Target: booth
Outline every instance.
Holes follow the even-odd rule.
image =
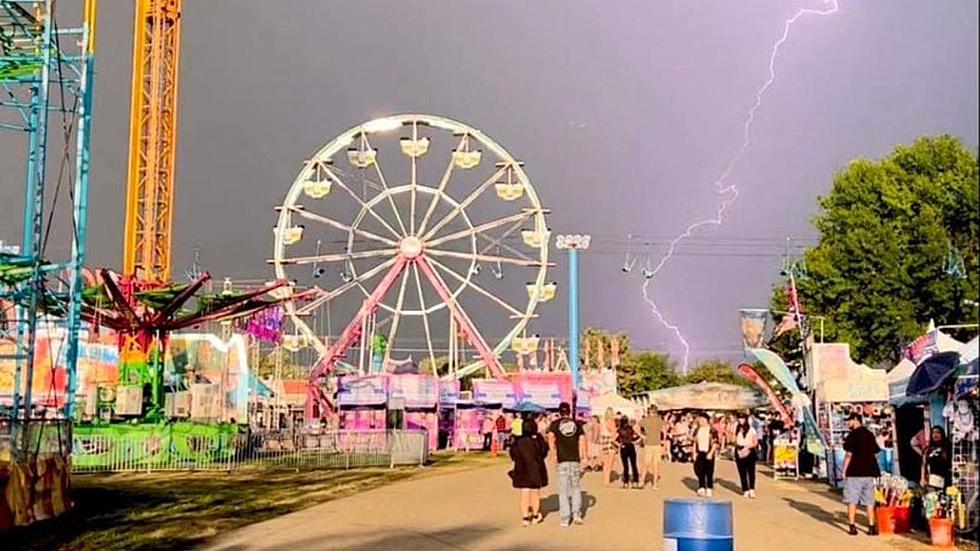
[[[339,427],[342,431],[359,431],[358,442],[351,440],[355,437],[353,432],[340,435],[340,445],[345,451],[355,449],[359,451],[376,451],[386,449],[386,430],[387,422],[386,408],[388,400],[388,378],[383,375],[368,375],[366,376],[340,376],[338,382]]]
[[[401,405],[404,412],[402,422],[394,427],[412,430],[425,430],[428,434],[429,450],[435,450],[438,446],[438,435],[439,425],[437,415],[437,409],[440,396],[439,391],[440,381],[435,375],[429,374],[408,373],[389,375],[389,404],[393,401]]]
[[[882,452],[878,455],[879,463],[883,472],[892,472],[894,459],[894,408],[888,405],[889,397],[889,387],[886,372],[855,363],[850,356],[850,346],[845,343],[814,343],[811,348],[810,364],[817,416],[817,425],[827,442],[826,457],[826,472],[828,480],[832,485],[839,487],[843,484],[844,439],[849,431],[846,420],[849,414],[856,412],[863,416],[865,426],[875,434]]]

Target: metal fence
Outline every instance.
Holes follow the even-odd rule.
[[[426,431],[390,430],[340,430],[342,431],[253,432],[230,435],[198,433],[186,434],[175,431],[159,431],[155,433],[124,434],[93,431],[83,434],[76,432],[73,437],[72,472],[107,472],[181,470],[236,470],[253,468],[308,469],[414,466],[423,466],[428,460],[428,437]]]

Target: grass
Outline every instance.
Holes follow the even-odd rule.
[[[504,460],[480,454],[440,454],[433,455],[431,466],[424,468],[325,470],[295,472],[259,469],[230,472],[191,472],[96,474],[74,475],[73,483],[74,510],[61,517],[3,534],[4,550],[22,549],[70,551],[107,551],[114,550],[165,551],[192,548],[221,533],[332,500],[402,480],[451,472],[494,464]]]

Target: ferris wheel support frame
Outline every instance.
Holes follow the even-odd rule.
[[[319,382],[320,378],[331,373],[336,365],[353,345],[363,338],[365,322],[378,310],[379,304],[405,270],[414,265],[423,273],[450,311],[452,318],[459,326],[468,341],[476,350],[482,362],[494,377],[504,378],[506,374],[496,356],[453,296],[452,292],[432,266],[423,253],[413,257],[400,252],[393,264],[375,289],[363,302],[361,307],[315,368],[311,371],[305,412],[307,420],[315,420],[331,409],[330,403],[322,389]]]

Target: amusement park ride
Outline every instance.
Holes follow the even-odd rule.
[[[383,371],[393,364],[392,352],[411,342],[422,342],[433,372],[439,368],[434,341],[440,334],[449,336],[448,370],[438,375],[455,379],[483,370],[491,377],[505,377],[499,358],[509,347],[520,355],[533,352],[538,339],[525,333],[539,303],[555,297],[556,285],[546,281],[550,235],[543,208],[520,162],[479,130],[446,118],[426,115],[401,115],[367,121],[330,141],[305,164],[279,208],[272,262],[277,280],[252,291],[198,294],[211,276],[202,273],[186,285],[171,282],[171,252],[182,0],[135,0],[130,147],[122,274],[83,269],[96,1],[85,1],[85,24],[77,29],[56,29],[53,0],[24,1],[0,0],[1,81],[11,98],[10,86],[27,86],[27,100],[2,103],[21,109],[30,144],[22,254],[2,254],[0,268],[5,312],[16,304],[17,380],[32,380],[38,314],[66,320],[68,390],[61,414],[72,419],[80,321],[118,332],[120,352],[119,384],[143,388],[145,421],[163,418],[163,359],[170,331],[245,316],[282,304],[297,330],[291,341],[313,348],[319,357],[310,376],[307,416],[314,419],[333,408],[323,380],[344,363],[349,351],[359,345],[357,372]],[[77,116],[71,258],[62,264],[44,261],[44,159],[48,110]],[[314,332],[307,315],[350,292],[364,295],[349,324],[331,344]],[[479,280],[481,266],[501,280],[504,264],[525,275],[526,298],[503,297]],[[322,274],[319,266],[340,265],[342,284],[297,293],[297,272],[310,269]],[[476,318],[474,300],[484,300],[509,320],[500,338],[489,343],[480,330],[495,320]],[[50,106],[48,88],[55,70],[77,99],[73,105]],[[80,53],[64,55],[57,38],[76,31]],[[320,251],[330,231],[343,236],[343,251]],[[51,275],[66,272],[67,292],[51,290]],[[445,159],[431,175],[423,160],[441,156]],[[460,352],[461,339],[477,353],[472,360]],[[303,242],[314,234],[316,249],[303,254]],[[30,383],[23,398],[15,391],[15,402],[31,403]]]
[[[311,420],[334,408],[324,387],[325,377],[333,373],[352,347],[359,345],[357,372],[386,371],[394,346],[401,340],[421,339],[433,372],[444,377],[460,377],[483,369],[493,378],[506,377],[498,357],[510,346],[521,351],[532,340],[523,333],[538,304],[555,296],[556,284],[546,282],[549,234],[545,219],[546,212],[520,163],[481,131],[450,119],[427,115],[398,115],[368,121],[336,137],[311,157],[288,190],[275,227],[274,264],[276,278],[296,280],[298,271],[321,265],[340,265],[342,283],[329,290],[317,289],[319,296],[302,306],[287,302],[285,308],[304,341],[317,349],[320,359],[311,374],[306,413]],[[347,293],[359,291],[365,297],[346,327],[332,344],[322,342],[305,320],[309,312]],[[480,264],[495,266],[498,275],[503,264],[525,272],[528,282],[523,307],[517,307],[479,281]],[[478,328],[490,319],[474,320],[474,313],[489,310],[468,307],[479,299],[509,318],[509,330],[491,346]],[[449,357],[447,373],[439,373],[433,338],[448,332],[451,351],[460,335],[477,353],[474,361]],[[331,236],[345,244],[342,251],[321,254],[319,248]],[[311,232],[317,245],[310,255],[300,252]],[[422,160],[443,157],[432,169]],[[506,238],[519,233],[521,242],[513,246]],[[382,335],[385,347],[371,347]],[[394,301],[385,299],[396,288]]]

